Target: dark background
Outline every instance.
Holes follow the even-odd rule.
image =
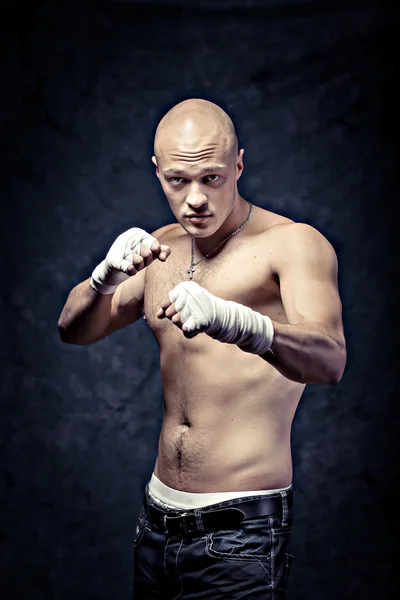
[[[70,289],[89,275],[119,233],[135,225],[151,231],[173,219],[150,162],[156,123],[172,105],[188,97],[204,97],[220,104],[234,119],[245,155],[245,171],[239,186],[242,195],[258,205],[315,226],[333,243],[339,258],[339,278],[348,348],[348,364],[341,383],[335,386],[308,386],[295,416],[292,432],[295,502],[294,555],[289,596],[292,600],[389,599],[398,598],[398,497],[396,492],[399,467],[398,362],[396,271],[399,134],[396,51],[399,27],[387,3],[361,1],[207,1],[195,8],[188,2],[3,2],[1,12],[1,273],[0,552],[0,595],[2,599],[57,600],[122,600],[130,598],[133,563],[133,538],[144,486],[154,467],[162,410],[157,347],[143,320],[88,348],[61,344],[56,322]]]

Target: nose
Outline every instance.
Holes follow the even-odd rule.
[[[197,209],[207,203],[207,197],[202,191],[200,187],[197,183],[193,182],[189,190],[186,200],[187,204],[193,209]]]

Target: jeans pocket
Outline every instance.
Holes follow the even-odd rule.
[[[269,562],[271,558],[271,537],[270,532],[265,530],[257,532],[239,529],[233,530],[219,530],[208,534],[206,540],[206,553],[212,557],[229,561]]]

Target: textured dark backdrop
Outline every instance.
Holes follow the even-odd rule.
[[[398,541],[396,484],[399,465],[398,384],[397,299],[395,295],[397,221],[398,98],[394,91],[398,26],[383,2],[227,1],[207,1],[198,10],[183,2],[39,2],[2,4],[1,129],[1,346],[0,481],[0,595],[2,599],[57,600],[127,600],[130,596],[133,561],[132,541],[144,486],[154,466],[162,408],[157,347],[143,321],[87,348],[61,344],[56,322],[70,289],[90,274],[118,234],[134,225],[151,230],[173,219],[150,162],[152,139],[157,122],[167,109],[184,98],[198,96],[218,102],[234,117],[245,154],[245,170],[239,190],[254,203],[314,225],[333,242],[339,256],[341,292],[348,346],[348,366],[338,386],[308,386],[299,406],[292,431],[296,517],[293,545],[295,556],[290,585],[291,600],[397,599]]]

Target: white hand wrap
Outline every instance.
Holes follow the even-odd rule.
[[[114,293],[117,287],[124,281],[129,278],[127,271],[128,267],[132,264],[133,254],[140,254],[140,247],[141,241],[150,247],[156,239],[144,230],[139,228],[131,228],[118,236],[110,248],[105,258],[93,271],[90,281],[90,285],[99,292],[105,295]]]
[[[273,340],[274,332],[272,322],[270,318],[255,311],[248,307],[232,301],[227,301],[213,295],[194,281],[179,283],[169,294],[170,301],[175,304],[176,311],[181,313],[181,321],[189,333],[195,335],[201,332],[205,332],[211,337],[222,342],[237,344],[242,350],[259,355],[269,350]]]

